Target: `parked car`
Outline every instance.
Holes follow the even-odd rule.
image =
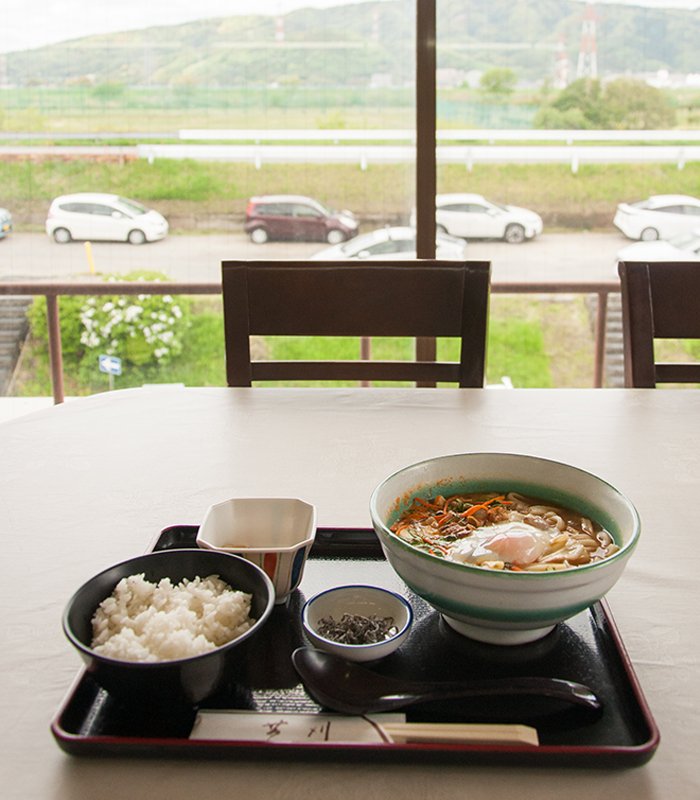
[[[4,208],[0,208],[0,239],[3,239],[11,233],[13,229],[13,224],[11,212]]]
[[[614,224],[627,238],[644,241],[651,241],[659,239],[668,239],[677,234],[691,232],[700,225],[700,199],[685,195],[654,195],[645,200],[633,203],[619,203],[613,222]]]
[[[363,234],[343,243],[326,248],[310,256],[311,260],[355,259],[367,260],[380,259],[416,259],[416,230],[410,227],[385,227]],[[436,237],[436,257],[442,259],[461,259],[465,257],[466,240],[439,233]]]
[[[121,241],[138,244],[162,239],[168,234],[168,221],[157,211],[148,209],[137,202],[114,194],[96,193],[77,193],[58,197],[50,205],[45,227],[46,233],[59,243],[66,243],[72,240],[96,240]]]
[[[349,210],[337,212],[328,209],[312,198],[294,195],[269,195],[250,198],[248,202],[244,227],[252,242],[262,244],[270,240],[325,241],[331,244],[337,244],[355,236],[358,231],[358,222]]]
[[[537,236],[542,232],[543,226],[541,217],[535,212],[515,206],[498,204],[485,199],[482,195],[466,193],[436,195],[436,222],[438,231],[452,235],[472,239],[503,239],[510,243],[519,243]],[[416,221],[413,213],[411,225]]]
[[[700,261],[700,227],[691,232],[679,234],[668,240],[646,241],[639,241],[628,245],[620,250],[617,255],[617,261]]]

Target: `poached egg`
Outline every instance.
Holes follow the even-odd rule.
[[[547,551],[553,539],[560,532],[555,528],[542,530],[520,521],[512,521],[492,525],[477,529],[451,547],[446,556],[449,560],[477,565],[490,561],[503,561],[519,567],[525,567],[534,562]]]

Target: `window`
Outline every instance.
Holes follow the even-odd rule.
[[[142,205],[132,200],[123,197],[119,197],[118,200],[119,204],[128,210],[131,214],[136,216],[141,215],[148,213],[148,209]]]
[[[117,149],[105,159],[2,161],[3,204],[14,214],[14,227],[41,236],[50,197],[89,190],[133,198],[115,204],[129,216],[146,214],[143,204],[164,214],[177,238],[167,259],[158,244],[148,250],[148,267],[172,278],[199,282],[218,258],[217,236],[245,257],[309,258],[354,236],[409,226],[418,229],[415,240],[373,241],[372,252],[416,252],[422,257],[435,254],[435,195],[485,198],[486,209],[477,202],[449,202],[439,210],[450,216],[441,228],[459,238],[461,256],[492,259],[496,279],[615,278],[615,258],[627,242],[612,224],[618,206],[654,195],[678,197],[663,215],[669,228],[694,228],[700,209],[680,202],[682,195],[697,196],[698,170],[684,141],[677,148],[679,163],[594,164],[598,142],[584,138],[605,128],[615,137],[625,130],[680,130],[694,142],[700,120],[700,55],[692,45],[700,35],[697,15],[651,7],[652,1],[595,3],[591,20],[588,3],[489,3],[484,0],[386,0],[368,3],[351,0],[245,0],[223,3],[215,13],[209,0],[183,14],[162,0],[135,11],[123,10],[120,17],[92,2],[90,20],[74,13],[63,28],[59,4],[46,4],[46,16],[55,33],[36,50],[0,45],[0,112],[3,131],[55,144],[98,145]],[[130,272],[144,267],[143,251],[95,245],[95,262],[104,274]],[[267,201],[252,208],[252,198],[273,198],[309,196],[343,223],[321,222],[312,208]],[[75,259],[50,259],[44,274],[60,278],[75,268]],[[533,257],[545,236],[548,245],[585,232],[586,239]],[[538,162],[537,148],[566,153],[569,159]],[[121,222],[135,242],[147,222]],[[590,331],[590,310],[577,308],[582,320],[576,332]],[[567,364],[550,381],[568,386]],[[592,81],[591,95],[577,87],[577,80]],[[299,242],[301,227],[315,228],[315,234]],[[590,368],[571,380],[587,386]],[[66,243],[67,227],[48,235]],[[268,219],[246,221],[246,208]],[[531,309],[531,298],[519,298],[518,309]],[[21,30],[16,23],[0,32],[1,37]],[[23,35],[38,35],[40,26],[26,26]],[[541,338],[560,339],[543,325]],[[497,320],[501,298],[491,307]],[[101,219],[114,212],[93,210]],[[541,376],[528,385],[547,385]]]
[[[297,204],[292,207],[292,214],[297,217],[320,218],[323,216],[319,210],[303,204]]]
[[[95,215],[113,217],[111,216],[123,217],[124,215],[113,207],[95,203],[87,206],[88,212]]]
[[[373,256],[379,256],[383,254],[391,254],[399,252],[410,252],[416,249],[414,240],[403,239],[405,240],[391,240],[366,247],[366,252]]]

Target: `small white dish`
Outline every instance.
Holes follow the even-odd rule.
[[[408,636],[413,619],[413,612],[410,603],[403,597],[391,591],[376,586],[364,585],[345,585],[323,591],[308,600],[302,610],[302,622],[305,633],[312,644],[319,649],[332,653],[351,661],[361,662],[378,660],[385,657],[396,650]],[[374,643],[362,644],[354,644],[339,642],[321,634],[319,630],[322,620],[332,619],[336,624],[340,622],[344,614],[366,617],[374,617],[380,620],[392,618],[391,628],[396,630],[389,637]]]
[[[296,498],[233,498],[210,506],[206,513],[196,538],[197,547],[239,555],[262,568],[272,581],[275,589],[275,604],[284,603],[301,581],[307,557],[315,539],[316,527],[316,510],[314,506]]]

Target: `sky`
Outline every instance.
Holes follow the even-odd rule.
[[[121,0],[109,2],[91,0],[2,0],[3,19],[0,28],[0,53],[26,49],[93,34],[149,27],[154,25],[177,24],[203,18],[247,13],[282,14],[299,7],[330,7],[362,0],[196,0]],[[700,0],[598,0],[598,4],[609,1],[633,5],[694,9],[700,7]]]

